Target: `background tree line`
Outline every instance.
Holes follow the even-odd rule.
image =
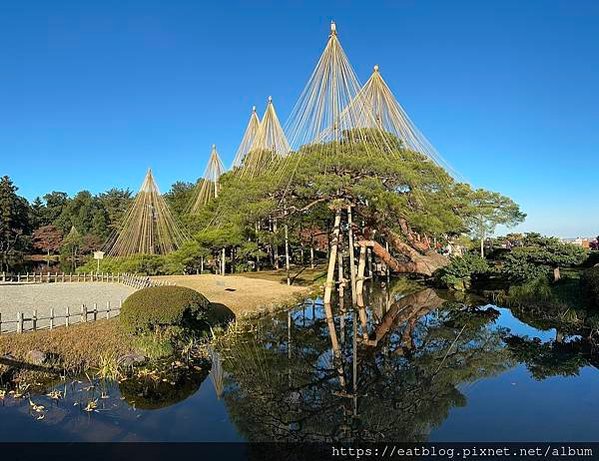
[[[79,255],[88,254],[92,251],[99,249],[111,232],[117,228],[132,199],[133,194],[130,190],[114,188],[102,193],[95,195],[88,191],[81,191],[71,197],[65,192],[53,191],[35,199],[31,202],[18,194],[18,188],[7,175],[0,179],[0,270],[8,271],[21,266],[26,256],[34,254],[44,254],[48,257],[57,254],[70,254],[75,246]]]

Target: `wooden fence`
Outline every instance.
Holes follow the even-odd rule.
[[[109,318],[119,313],[122,305],[122,299],[117,307],[112,307],[110,302],[106,302],[106,308],[100,310],[95,302],[92,309],[83,303],[77,312],[72,312],[70,307],[66,307],[63,315],[55,313],[55,309],[51,308],[48,316],[38,316],[36,309],[29,316],[22,312],[17,312],[15,319],[4,319],[0,311],[0,334],[12,332],[21,333],[28,331],[35,331],[43,329],[51,329],[62,324],[66,327],[75,323],[94,321],[100,318]],[[170,286],[175,284],[171,282],[154,281],[149,277],[132,274],[96,273],[80,273],[72,274],[44,273],[7,274],[3,272],[0,276],[0,283],[10,284],[75,283],[93,282],[100,283],[119,283],[137,290],[154,286]],[[15,325],[12,329],[3,329],[3,325]],[[42,326],[39,322],[44,322],[48,324]]]
[[[138,289],[153,286],[158,286],[175,285],[171,282],[166,282],[152,281],[150,277],[124,273],[97,273],[93,272],[87,273],[71,273],[67,274],[63,273],[42,273],[8,274],[3,271],[0,275],[0,283],[87,283],[92,282],[115,283],[120,283]]]
[[[49,315],[45,316],[38,316],[37,310],[33,310],[30,316],[26,316],[23,312],[17,312],[15,319],[11,320],[5,319],[0,312],[0,334],[13,332],[20,333],[27,331],[36,331],[46,329],[52,330],[57,326],[63,325],[68,328],[70,325],[82,322],[95,321],[101,318],[108,318],[119,314],[123,301],[119,301],[118,307],[111,307],[111,303],[107,301],[105,309],[99,309],[95,302],[92,309],[82,303],[80,310],[73,312],[67,305],[63,315],[57,314],[52,307],[49,311]],[[13,325],[13,329],[2,329],[7,325]],[[47,321],[47,325],[39,325],[43,321]]]

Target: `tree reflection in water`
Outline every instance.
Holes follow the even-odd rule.
[[[520,362],[525,363],[532,376],[539,380],[555,376],[577,376],[582,368],[589,365],[599,369],[599,313],[593,310],[581,309],[565,305],[541,307],[515,306],[511,308],[512,313],[520,320],[540,330],[555,330],[555,336],[553,340],[543,341],[538,337],[519,336],[513,335],[506,338],[506,344],[516,359]]]
[[[332,342],[323,306],[309,306],[255,323],[249,328],[227,338],[221,346],[225,376],[224,398],[231,418],[241,433],[250,441],[288,440],[293,441],[373,441],[392,440],[415,441],[426,440],[431,430],[443,422],[451,408],[465,405],[466,399],[460,390],[461,386],[499,373],[514,364],[503,342],[506,331],[492,324],[499,312],[492,308],[472,308],[456,302],[445,302],[431,288],[409,293],[391,288],[369,294],[368,339],[363,341],[359,318],[345,299],[345,306],[334,306],[334,324],[338,340]]]

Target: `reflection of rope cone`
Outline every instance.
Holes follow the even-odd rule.
[[[212,367],[210,373],[210,377],[212,382],[218,399],[220,399],[224,392],[224,371],[222,366],[222,362],[218,353],[212,348],[210,352],[212,363]]]

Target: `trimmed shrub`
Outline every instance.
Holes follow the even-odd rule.
[[[599,267],[594,267],[584,271],[581,277],[581,284],[583,288],[586,297],[590,304],[594,306],[599,307]]]
[[[163,287],[151,287],[140,290],[129,296],[122,305],[120,320],[127,331],[135,334],[160,331],[170,327],[193,328],[201,327],[204,322],[210,303],[203,295],[192,289],[176,286],[165,286]]]
[[[486,260],[482,258],[478,255],[473,253],[466,253],[463,257],[452,257],[450,264],[438,270],[436,274],[437,281],[441,286],[457,290],[465,290],[469,288],[474,276],[486,273],[490,271],[490,267]]]

